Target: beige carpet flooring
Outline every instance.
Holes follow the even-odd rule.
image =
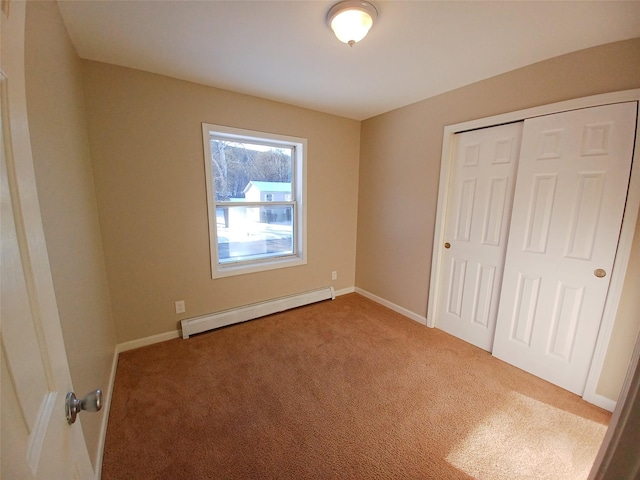
[[[178,339],[120,354],[106,439],[102,476],[103,480],[148,479],[532,479],[586,479],[610,419],[610,414],[555,386],[493,358],[490,354],[436,329],[427,328],[354,293],[339,298],[192,337],[187,340]]]

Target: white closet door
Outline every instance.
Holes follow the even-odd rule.
[[[578,110],[531,119],[525,121],[496,331],[493,355],[579,395],[583,392],[599,328],[618,240],[626,198],[633,150],[636,121],[636,102]]]
[[[438,303],[437,326],[447,332],[488,351],[492,348],[511,208],[522,129],[522,122],[510,124],[456,134],[455,157],[455,169],[452,179],[450,206],[448,210],[445,229],[446,244],[441,246],[444,250],[441,294]]]

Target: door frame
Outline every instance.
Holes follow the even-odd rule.
[[[427,312],[427,326],[433,328],[437,324],[435,316],[440,290],[439,280],[442,274],[442,249],[438,247],[444,244],[445,224],[453,159],[455,135],[465,131],[525,120],[530,118],[603,105],[634,101],[640,103],[640,88],[575,99],[445,126],[444,130],[438,196]],[[640,141],[635,141],[629,186],[621,230],[608,293],[605,302],[601,324],[584,392],[582,398],[587,401],[609,411],[614,411],[617,402],[596,393],[597,388],[612,332],[625,278],[640,205],[640,168],[633,168],[633,160],[640,158]],[[636,125],[636,139],[640,139],[640,120]]]

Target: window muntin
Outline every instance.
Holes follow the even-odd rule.
[[[304,164],[306,140],[297,138],[207,124],[203,124],[203,135],[207,181],[212,272],[213,278],[297,265],[306,263],[305,240]]]

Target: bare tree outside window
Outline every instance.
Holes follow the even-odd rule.
[[[244,198],[244,190],[250,181],[258,181],[291,183],[292,175],[292,148],[266,147],[257,144],[230,142],[213,138],[210,140],[212,153],[211,158],[215,181],[216,201],[228,201],[233,198],[237,199]]]

